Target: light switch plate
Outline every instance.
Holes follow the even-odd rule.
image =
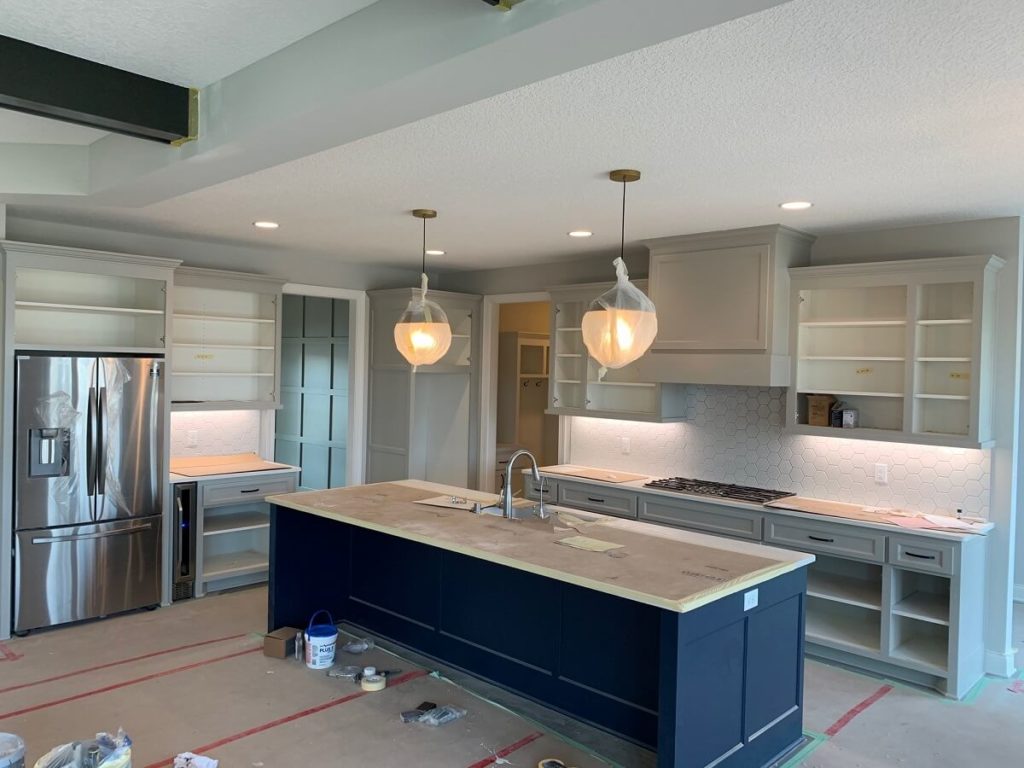
[[[620,447],[622,455],[627,455],[631,453],[631,441],[629,437],[620,437]]]
[[[191,448],[197,447],[198,445],[199,434],[198,430],[193,429],[187,431],[187,446]]]
[[[888,465],[884,463],[876,463],[874,466],[874,478],[877,485],[888,485],[889,480],[888,471]]]
[[[749,611],[758,606],[759,594],[759,589],[755,589],[744,593],[744,611]]]

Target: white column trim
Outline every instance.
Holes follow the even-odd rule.
[[[365,482],[367,412],[369,325],[369,304],[366,292],[361,290],[288,283],[283,286],[283,293],[311,297],[349,300],[350,304],[349,332],[350,336],[349,365],[349,420],[347,454],[347,483],[352,486]],[[273,432],[272,419],[269,432]]]

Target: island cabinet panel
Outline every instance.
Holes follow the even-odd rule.
[[[676,768],[738,767],[771,765],[802,739],[804,596],[807,572],[802,568],[762,584],[755,590],[757,605],[744,611],[749,592],[732,595],[693,612],[678,614],[663,612],[661,632],[658,765]]]
[[[802,724],[803,596],[807,581],[803,567],[757,585],[757,601],[735,593],[683,614],[483,559],[276,505],[273,510],[269,628],[304,625],[316,610],[329,609],[335,618],[444,662],[658,751],[658,768],[707,768],[711,766],[767,766],[800,741]]]

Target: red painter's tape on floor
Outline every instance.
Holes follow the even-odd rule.
[[[244,633],[211,639],[144,654],[105,664],[85,668],[45,678],[0,689],[0,694],[15,691],[88,673],[172,653],[241,638],[248,636]],[[0,642],[0,655],[10,650]],[[22,658],[19,654],[16,658]]]
[[[4,644],[0,642],[0,662],[16,661],[23,658],[23,654],[19,654],[14,651]],[[0,689],[0,693],[2,693],[4,689]]]
[[[825,735],[829,737],[833,737],[849,724],[856,717],[894,689],[891,685],[884,685],[873,694],[858,704],[847,712],[825,731]]]
[[[494,764],[500,759],[505,757],[511,754],[541,738],[544,734],[540,732],[534,732],[514,743],[502,748],[486,758],[472,764],[467,768],[485,768]]]
[[[0,714],[0,721],[13,717],[45,709],[62,704],[156,679],[191,670],[222,661],[257,652],[263,650],[260,648],[253,648],[171,669],[77,694],[52,701]]]
[[[277,719],[190,750],[197,754],[207,753],[226,745],[245,738],[323,711],[362,697],[369,694],[365,691],[359,690],[350,694],[327,702]],[[425,676],[428,673],[424,670],[417,670],[399,676],[388,682],[388,688]],[[149,764],[144,768],[163,768],[173,764],[173,757]]]

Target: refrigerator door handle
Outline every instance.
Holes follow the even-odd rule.
[[[89,496],[95,495],[96,463],[96,417],[97,413],[96,400],[96,387],[90,387],[88,397],[87,431],[86,444],[86,470],[87,492]]]
[[[62,543],[98,539],[115,536],[132,534],[141,532],[152,528],[152,523],[146,523],[144,524],[110,531],[88,534],[73,535],[49,537],[35,537],[30,541],[34,545]]]
[[[107,403],[107,387],[100,387],[97,410],[97,430],[98,434],[97,445],[96,483],[98,496],[105,494],[106,477],[107,472],[106,461],[107,433],[106,415]]]

